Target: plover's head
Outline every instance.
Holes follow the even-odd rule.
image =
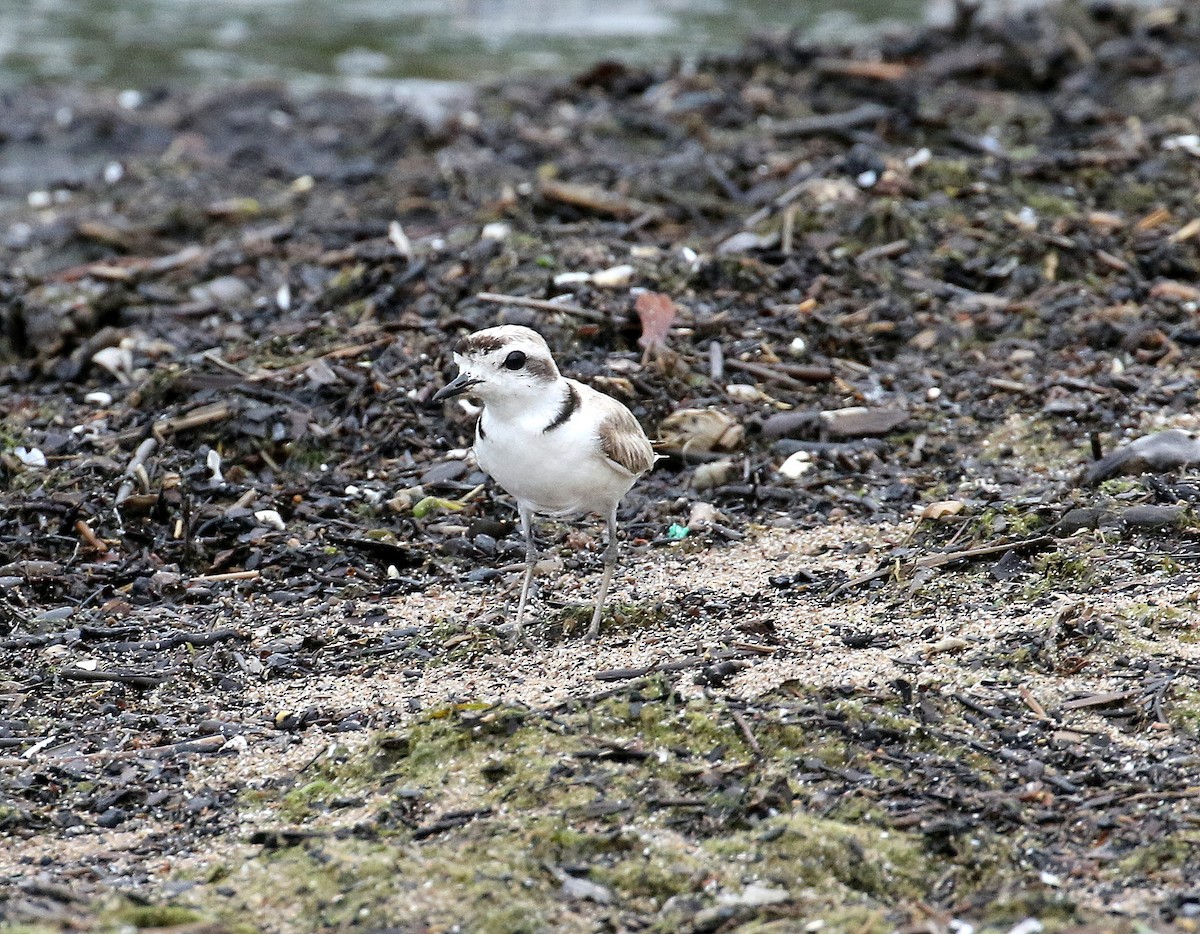
[[[469,392],[479,397],[485,404],[490,400],[541,396],[561,378],[546,342],[537,332],[523,326],[505,325],[477,331],[460,339],[455,345],[454,358],[459,374],[433,396],[434,401]]]

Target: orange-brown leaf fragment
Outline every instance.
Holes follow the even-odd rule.
[[[642,333],[638,341],[640,345],[648,350],[652,350],[665,348],[667,335],[676,317],[677,307],[673,300],[666,294],[647,291],[638,295],[635,305],[635,309],[641,321]]]

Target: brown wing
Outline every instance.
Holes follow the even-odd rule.
[[[599,423],[599,437],[601,450],[608,459],[635,476],[650,470],[655,460],[654,452],[640,425],[627,409],[621,407],[613,410]]]

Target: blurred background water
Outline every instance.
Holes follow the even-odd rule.
[[[73,82],[110,87],[139,89],[263,78],[281,79],[299,87],[337,87],[385,94],[404,82],[463,82],[538,71],[573,72],[604,58],[646,63],[736,49],[755,32],[796,29],[813,38],[849,38],[921,18],[928,0],[0,0],[0,90],[34,81]]]

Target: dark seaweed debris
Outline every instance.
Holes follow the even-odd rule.
[[[393,663],[413,676],[468,644],[436,627],[390,628],[379,603],[436,585],[484,584],[521,554],[508,507],[453,450],[470,444],[470,415],[429,406],[458,333],[504,321],[537,326],[569,372],[623,398],[651,431],[682,409],[725,413],[714,451],[681,441],[628,499],[626,527],[638,548],[664,545],[701,500],[720,513],[692,538],[717,550],[755,525],[898,520],[940,503],[938,515],[864,579],[827,581],[788,570],[763,605],[864,591],[882,603],[871,633],[845,633],[850,650],[889,640],[889,621],[915,608],[890,578],[986,558],[995,581],[1013,581],[1040,559],[1065,572],[1030,599],[1120,585],[1167,562],[1194,581],[1196,469],[1084,487],[1085,468],[1127,436],[1188,420],[1197,409],[1200,146],[1200,28],[1188,7],[1128,11],[1101,3],[995,23],[965,21],[859,50],[770,38],[693,70],[608,65],[581,76],[488,86],[437,118],[418,119],[398,105],[339,94],[301,95],[269,84],[152,95],[127,108],[113,92],[32,87],[0,97],[0,402],[0,646],[5,658],[0,825],[6,833],[60,835],[154,817],[174,827],[144,849],[166,854],[238,832],[235,790],[188,786],[189,756],[214,753],[238,738],[282,748],[306,732],[350,733],[389,726],[384,712],[334,705],[262,712],[246,685]],[[969,859],[969,835],[988,825],[1014,831],[1052,877],[1095,874],[1112,863],[1186,879],[1195,859],[1185,850],[1135,851],[1131,839],[1183,832],[1195,724],[1177,716],[1178,744],[1115,770],[1098,738],[1017,717],[1016,699],[961,695],[949,711],[911,684],[894,686],[928,745],[913,745],[883,728],[876,695],[859,697],[863,723],[805,709],[820,732],[847,742],[848,752],[780,775],[803,785],[803,808],[846,819],[844,799],[869,788],[871,826],[919,831],[943,857]],[[1073,700],[1136,731],[1163,728],[1195,670],[1151,655],[1127,659],[1129,691]],[[1065,673],[1105,640],[1100,622],[1068,620],[1019,644],[994,646],[977,663]],[[57,864],[0,906],[3,919],[89,917]],[[664,340],[643,348],[635,287],[669,296],[676,316]],[[483,807],[420,815],[432,841],[493,818]],[[714,785],[742,802],[731,819],[740,833],[786,797],[768,785],[752,808],[724,774]],[[1178,887],[1142,914],[1186,923],[1196,904]],[[925,918],[983,908],[934,885]],[[743,655],[695,665],[715,693]],[[687,604],[692,616],[744,619],[751,608]],[[100,665],[63,670],[55,652],[83,646]],[[609,926],[666,924],[643,902]],[[697,825],[720,811],[693,775]],[[297,611],[293,628],[251,637],[288,607]],[[1069,535],[1097,529],[1100,550],[1078,555]],[[732,742],[761,735],[755,712],[745,710]],[[132,893],[154,883],[144,864],[120,881]],[[738,908],[694,927],[717,931],[737,921]],[[340,617],[337,626],[305,626],[302,614]],[[800,453],[808,465],[789,474],[778,468]],[[886,775],[867,781],[876,754]]]

